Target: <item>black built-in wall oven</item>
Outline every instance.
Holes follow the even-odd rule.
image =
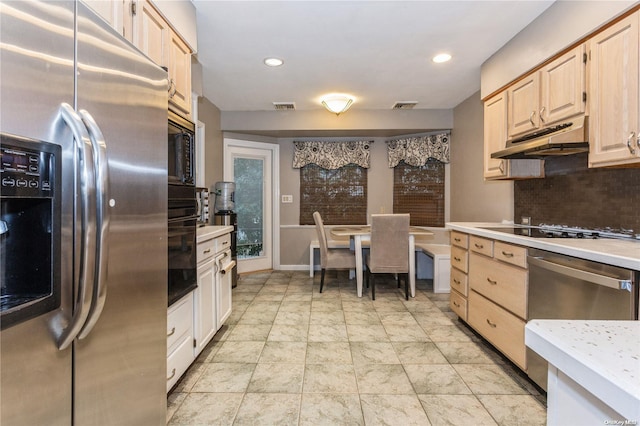
[[[195,125],[189,121],[169,111],[168,132],[168,305],[172,304],[197,287],[196,262],[196,231],[198,215],[196,192],[193,165],[194,165]]]

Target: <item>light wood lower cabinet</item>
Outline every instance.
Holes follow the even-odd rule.
[[[464,272],[459,270],[454,267],[451,269],[450,276],[450,287],[466,298],[468,295],[468,276]]]
[[[465,273],[469,272],[468,271],[468,254],[467,250],[456,246],[452,246],[451,251],[451,265],[456,268]]]
[[[466,321],[467,319],[467,299],[460,294],[453,290],[450,294],[450,307],[454,313],[463,320]]]
[[[470,268],[469,281],[470,289],[479,293],[522,318],[526,318],[526,302],[527,284],[528,278],[526,270],[507,265],[491,258],[472,253],[470,256]]]
[[[451,238],[451,281],[450,308],[461,319],[467,323],[522,369],[526,371],[526,348],[524,342],[524,331],[527,315],[527,291],[528,287],[527,248],[482,237],[452,231]]]
[[[524,340],[524,335],[525,321],[509,312],[493,302],[472,290],[469,295],[468,306],[468,323],[497,348],[522,369],[526,369],[526,348]]]
[[[467,269],[468,271],[468,257],[469,235],[455,231],[451,231],[450,239],[451,245],[451,255],[450,260],[451,264],[450,275],[450,307],[463,321],[467,321],[467,306],[468,284]]]

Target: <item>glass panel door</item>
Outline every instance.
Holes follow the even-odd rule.
[[[272,174],[273,166],[273,148],[268,144],[230,139],[225,139],[224,146],[224,181],[234,181],[236,185],[234,197],[235,211],[237,215],[238,226],[237,241],[238,265],[238,273],[273,269],[273,178]]]
[[[238,227],[237,250],[239,259],[249,259],[264,256],[264,196],[263,178],[264,170],[264,160],[260,158],[252,158],[234,157],[234,181],[236,185],[236,193],[235,200],[238,219]]]

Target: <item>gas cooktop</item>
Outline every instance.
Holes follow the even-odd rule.
[[[640,240],[640,234],[634,234],[632,230],[594,229],[588,229],[577,227],[572,227],[561,225],[551,225],[541,224],[538,226],[521,226],[515,225],[512,227],[480,227],[483,229],[516,235],[537,238],[567,238],[590,239],[606,238],[635,240]]]

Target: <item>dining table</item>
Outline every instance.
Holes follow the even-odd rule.
[[[363,271],[362,241],[370,241],[371,233],[371,225],[351,225],[349,226],[340,226],[331,228],[331,234],[336,237],[348,237],[353,240],[356,260],[356,277],[357,293],[358,297],[362,297]],[[433,232],[424,227],[414,226],[410,226],[409,233],[409,276],[410,296],[415,298],[415,236],[432,236]]]

